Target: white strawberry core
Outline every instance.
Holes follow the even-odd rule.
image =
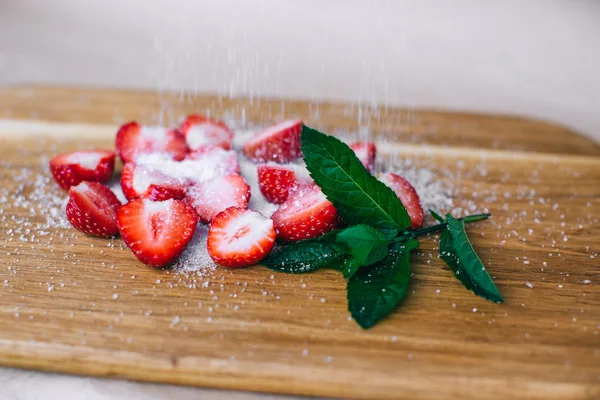
[[[204,145],[211,144],[220,138],[225,138],[228,136],[228,132],[224,128],[213,125],[215,124],[202,123],[191,127],[188,132],[186,138],[187,145],[193,150],[195,150]]]
[[[224,232],[222,239],[219,244],[219,249],[224,252],[240,252],[249,251],[260,245],[260,241],[268,235],[272,229],[273,225],[273,221],[254,211],[248,211],[235,219],[230,221],[223,230]]]
[[[280,132],[281,131],[291,128],[301,122],[300,120],[287,120],[269,128],[257,135],[251,140],[258,141],[271,136]]]
[[[97,167],[104,154],[96,152],[76,152],[67,156],[66,163],[71,164],[77,164],[87,169],[91,170],[95,170]]]

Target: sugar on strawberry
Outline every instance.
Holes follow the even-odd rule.
[[[424,220],[424,213],[418,194],[412,185],[400,175],[390,172],[379,175],[379,180],[392,189],[401,201],[406,209],[411,220],[411,229],[415,229],[421,226]]]
[[[211,146],[213,147],[206,146],[190,152],[186,155],[185,160],[193,160],[198,161],[209,160],[213,163],[215,168],[222,170],[224,175],[236,174],[240,174],[240,167],[237,153],[232,150],[226,150],[217,146]]]
[[[286,163],[297,159],[302,156],[300,138],[303,124],[301,120],[287,120],[256,134],[243,145],[243,152],[249,159],[255,162],[266,162],[270,161],[280,163]]]
[[[358,158],[368,171],[372,171],[375,165],[376,153],[376,145],[371,142],[359,142],[361,141],[350,144],[349,146],[354,152]]]
[[[135,163],[127,163],[123,168],[121,172],[121,186],[123,193],[128,200],[143,197],[157,201],[161,201],[169,199],[183,199],[186,193],[187,186],[179,180],[170,176],[159,170],[155,170],[144,165],[140,165]]]
[[[182,123],[179,129],[185,137],[187,145],[191,151],[198,151],[215,147],[219,147],[225,150],[230,150],[232,146],[233,133],[225,123],[204,116],[196,115],[189,115]]]
[[[68,221],[77,229],[86,234],[102,237],[111,237],[118,234],[117,219],[117,213],[121,206],[121,203],[113,192],[106,186],[97,182],[89,182],[85,181],[69,188],[69,198],[66,208],[66,213]]]
[[[329,202],[318,186],[312,185],[303,188],[292,193],[284,203],[280,205],[278,209],[272,216],[277,235],[281,240],[290,242],[314,238],[322,235],[336,228],[341,223],[336,209],[331,202]]]
[[[202,222],[208,223],[220,212],[230,207],[236,207],[247,210],[250,197],[250,187],[241,175],[229,175],[211,179],[192,186],[188,190],[186,197],[186,201],[195,208]]]
[[[142,263],[155,267],[160,267],[170,264],[180,255],[194,235],[198,221],[198,216],[194,208],[183,201],[171,199],[160,202],[153,201],[149,199],[140,198],[131,201],[120,208],[117,214],[117,223],[118,229],[124,242]]]
[[[235,207],[230,207],[215,216],[210,225],[207,241],[207,246],[210,257],[218,264],[227,267],[241,267],[255,264],[264,258],[272,250],[276,237],[273,221],[256,211]]]
[[[58,155],[49,162],[49,167],[52,174],[57,183],[64,189],[68,190],[72,186],[77,185],[84,181],[90,181],[105,182],[109,180],[113,174],[115,163],[115,152],[102,150],[83,150]]]
[[[124,163],[136,161],[140,154],[162,153],[167,154],[174,160],[182,160],[188,151],[184,135],[177,130],[159,126],[150,126],[142,125],[136,122],[130,122],[120,127],[116,137],[116,149],[121,159]]]

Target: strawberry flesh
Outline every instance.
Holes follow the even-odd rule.
[[[271,161],[279,163],[284,163],[292,161],[302,156],[300,138],[302,130],[302,120],[288,120],[271,127],[255,135],[243,145],[243,153],[251,160],[255,162],[264,162]]]
[[[85,182],[85,181],[69,188],[69,199],[66,208],[66,213],[68,221],[77,229],[86,234],[102,237],[111,237],[118,234],[116,216],[121,204],[115,194],[106,186],[97,182]]]
[[[230,207],[236,207],[242,209],[247,209],[250,196],[250,187],[240,175],[228,175],[230,176],[219,177],[206,181],[190,187],[186,197],[186,201],[195,208],[201,221],[207,223],[211,221],[218,213]]]
[[[325,196],[316,185],[312,185],[293,192],[289,197],[272,216],[277,234],[278,238],[285,241],[295,241],[313,238],[320,236],[334,229],[339,225],[340,219],[335,208],[332,203],[327,200]]]
[[[220,121],[213,120],[203,116],[195,115],[189,115],[180,126],[180,131],[184,134],[187,145],[191,151],[196,151],[215,147],[219,147],[225,150],[230,150],[232,145],[233,133],[226,124]]]
[[[64,189],[68,190],[71,186],[75,186],[84,181],[107,182],[113,174],[115,162],[115,152],[111,151],[97,150],[89,150],[87,151],[77,151],[56,156],[49,163],[50,170],[57,183]]]
[[[376,147],[374,143],[370,142],[355,142],[349,146],[355,153],[357,157],[365,167],[368,171],[372,171],[374,167],[375,163],[376,153]]]
[[[173,160],[182,160],[185,156],[187,152],[187,146],[183,134],[177,130],[172,130],[164,127],[156,126],[147,126],[141,125],[136,122],[131,122],[122,126],[119,130],[116,137],[116,149],[123,163],[134,162],[140,154],[159,153],[163,153],[168,154]]]
[[[264,197],[271,203],[280,204],[284,203],[287,199],[290,193],[298,189],[300,186],[312,183],[312,179],[299,177],[296,169],[286,165],[281,165],[263,164],[258,166],[257,171],[259,188]]]
[[[185,248],[193,236],[198,222],[198,217],[193,207],[180,200],[171,199],[160,202],[140,198],[132,201],[121,207],[117,215],[117,224],[123,240],[141,262],[154,267],[161,267],[172,263]]]
[[[276,236],[272,221],[256,211],[235,207],[231,207],[217,214],[210,225],[207,241],[207,246],[210,257],[218,264],[228,267],[241,267],[255,264],[265,257],[271,250],[274,244]]]
[[[389,172],[381,175],[378,179],[392,189],[401,201],[410,216],[411,222],[410,229],[415,229],[421,226],[424,220],[424,214],[418,194],[412,185],[405,179],[399,175]]]
[[[179,181],[159,171],[149,169],[143,165],[137,165],[133,163],[127,163],[124,167],[121,173],[121,186],[123,193],[128,200],[142,197],[157,201],[162,201],[170,199],[183,199],[186,193],[186,186]]]

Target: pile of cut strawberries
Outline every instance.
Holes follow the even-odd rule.
[[[119,236],[143,264],[159,267],[172,263],[188,245],[199,223],[209,224],[207,243],[208,253],[217,264],[228,267],[240,267],[255,264],[268,255],[277,239],[283,242],[293,242],[318,237],[344,224],[335,209],[308,174],[300,174],[288,163],[301,161],[302,120],[285,121],[256,134],[243,145],[241,156],[257,164],[258,185],[263,197],[279,206],[270,218],[248,208],[252,189],[240,174],[238,155],[232,148],[234,133],[225,123],[192,114],[176,129],[140,125],[134,122],[123,125],[116,134],[116,151],[98,150],[78,151],[56,156],[50,162],[50,169],[58,184],[70,192],[65,214],[72,225],[85,234],[103,237]],[[393,189],[408,211],[414,229],[423,223],[424,215],[416,190],[400,176],[390,172],[380,175],[380,180]],[[373,170],[377,148],[373,143],[357,142],[350,146],[366,168]],[[121,188],[128,202],[123,205],[112,190],[104,185],[114,174],[116,152],[122,161]]]

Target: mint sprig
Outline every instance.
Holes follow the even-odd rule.
[[[335,137],[329,136],[303,125],[301,140],[302,150],[307,168],[316,184],[333,204],[346,222],[351,225],[366,224],[378,229],[388,238],[392,238],[400,231],[410,226],[410,217],[399,199],[391,189],[371,175],[356,156],[352,149]]]
[[[405,295],[410,279],[410,252],[418,246],[417,238],[430,233],[442,231],[440,242],[440,256],[466,287],[482,297],[499,303],[504,300],[476,253],[466,235],[465,224],[488,219],[490,214],[477,214],[458,219],[449,214],[444,218],[430,210],[439,224],[415,230],[409,230],[410,218],[402,203],[391,189],[370,174],[347,145],[335,138],[303,126],[301,140],[305,163],[315,182],[335,207],[349,226],[317,238],[291,244],[277,248],[261,263],[276,271],[296,274],[314,271],[320,268],[332,268],[341,271],[348,281],[347,288],[348,308],[352,316],[361,327],[368,329],[395,309]]]

